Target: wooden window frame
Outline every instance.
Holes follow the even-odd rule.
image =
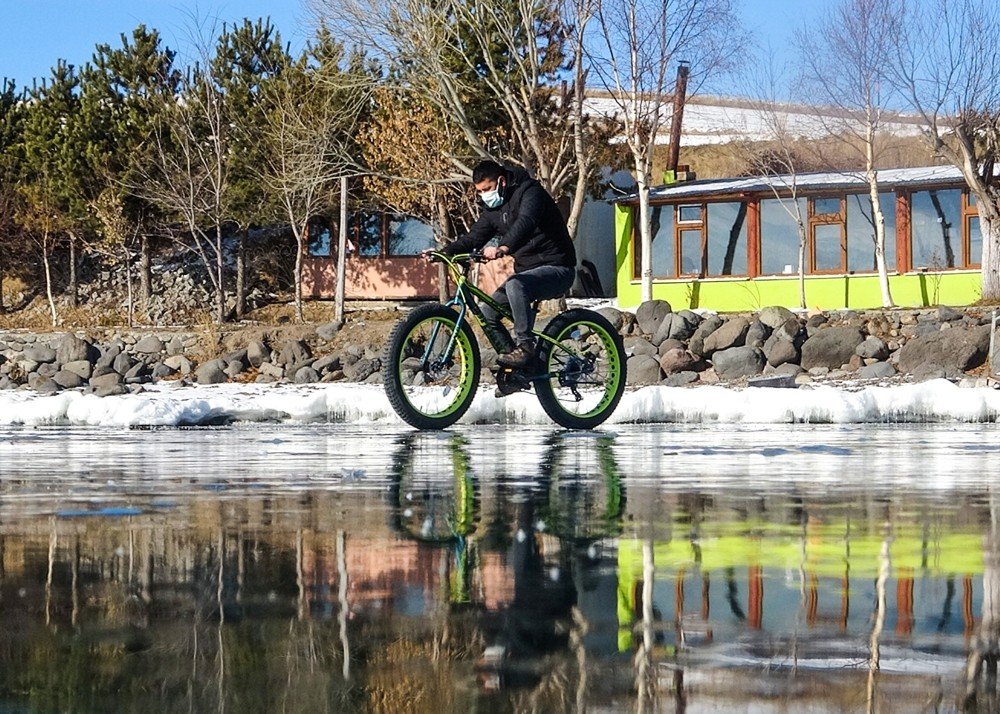
[[[840,194],[835,196],[823,195],[807,196],[807,213],[808,217],[807,230],[807,244],[808,274],[817,275],[847,275],[846,194]],[[840,264],[838,268],[820,270],[816,269],[816,242],[815,227],[828,225],[838,225],[840,229]],[[819,214],[815,213],[815,201],[835,199],[839,201],[839,213],[829,213]]]
[[[961,269],[973,270],[974,269],[981,269],[981,260],[977,263],[971,262],[971,229],[970,224],[972,218],[979,218],[978,210],[973,202],[974,197],[970,189],[966,188],[962,190],[961,206],[963,265]],[[980,220],[980,233],[982,230],[982,225]]]
[[[675,204],[674,225],[674,266],[676,279],[692,278],[699,279],[704,278],[707,272],[707,202],[696,203],[690,202]],[[693,232],[697,230],[700,234],[700,258],[698,264],[698,271],[694,273],[682,271],[681,237],[683,232]],[[701,218],[697,221],[680,221],[681,207],[697,206],[700,208]]]

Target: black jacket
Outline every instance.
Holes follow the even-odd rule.
[[[545,265],[576,267],[576,256],[574,246],[569,236],[564,218],[553,199],[537,180],[530,178],[525,170],[507,168],[506,173],[506,186],[502,205],[493,209],[484,206],[481,214],[468,233],[449,244],[445,249],[449,255],[481,248],[492,239],[499,236],[499,246],[505,246],[514,259],[514,270],[518,272]]]

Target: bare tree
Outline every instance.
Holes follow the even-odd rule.
[[[661,129],[670,119],[673,94],[671,90],[672,70],[681,61],[690,61],[692,88],[730,63],[742,44],[730,0],[597,0],[594,33],[585,45],[591,70],[596,80],[611,96],[615,104],[623,141],[631,155],[638,189],[641,260],[642,301],[652,299],[652,220],[649,202],[655,146]]]
[[[784,71],[777,69],[768,52],[767,57],[755,63],[755,69],[747,73],[748,83],[747,90],[751,105],[759,119],[760,125],[749,129],[748,134],[737,143],[750,174],[759,178],[769,187],[774,197],[796,227],[798,237],[797,264],[800,308],[807,308],[805,284],[807,233],[807,216],[803,210],[803,203],[798,179],[803,161],[796,150],[796,137],[790,123],[790,116],[777,97],[786,87]],[[762,135],[766,141],[763,147],[760,141]]]
[[[1000,43],[1000,6],[977,0],[913,0],[904,6],[893,29],[894,57],[890,67],[893,80],[922,121],[923,135],[933,150],[958,168],[976,200],[983,239],[981,261],[982,299],[994,301],[1000,299],[1000,187],[996,180],[995,168],[1000,150]]]
[[[310,221],[331,207],[339,178],[358,174],[358,162],[354,159],[353,143],[358,123],[371,95],[371,81],[362,73],[342,70],[338,65],[337,55],[320,55],[319,63],[311,63],[311,54],[307,53],[283,74],[283,81],[274,84],[266,136],[266,159],[262,169],[262,178],[274,195],[296,241],[296,256],[294,272],[296,319],[303,321],[302,294],[302,259],[308,245]]]
[[[835,110],[818,112],[817,117],[831,136],[838,137],[857,154],[864,166],[862,177],[868,184],[876,268],[879,278],[883,307],[893,307],[885,256],[885,220],[879,199],[878,167],[882,145],[883,119],[894,93],[885,75],[898,8],[897,3],[881,0],[842,0],[808,33],[800,33],[798,41],[805,88],[815,104],[817,99]]]

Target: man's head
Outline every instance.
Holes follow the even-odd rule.
[[[484,160],[475,166],[473,172],[473,182],[480,198],[488,208],[497,208],[503,203],[506,184],[506,173],[502,166],[493,160]]]

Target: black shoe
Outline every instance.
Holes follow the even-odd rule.
[[[510,352],[499,355],[497,359],[498,364],[508,367],[515,368],[519,368],[527,366],[534,358],[534,347],[529,343],[520,343]]]

